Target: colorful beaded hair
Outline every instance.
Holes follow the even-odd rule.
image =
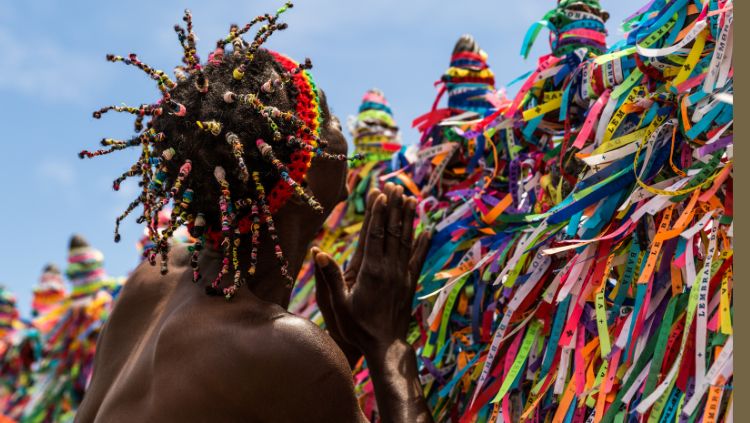
[[[146,259],[144,252],[154,248],[155,244],[150,240],[150,232],[148,228],[143,228],[143,235],[136,244],[138,255],[141,261]],[[187,226],[181,226],[172,233],[170,241],[172,245],[193,243],[196,241],[190,237]],[[160,236],[170,225],[172,208],[165,208],[158,213],[158,218],[155,222]]]
[[[272,216],[292,195],[302,199],[313,209],[322,213],[323,209],[316,199],[305,191],[305,177],[313,157],[346,161],[346,155],[325,153],[326,143],[320,137],[324,109],[317,89],[308,71],[312,66],[309,59],[299,64],[280,54],[260,48],[275,31],[286,29],[287,24],[278,22],[279,16],[294,5],[289,1],[273,15],[259,15],[242,27],[231,24],[228,35],[217,42],[206,63],[201,64],[196,52],[196,40],[190,11],[184,11],[185,28],[176,25],[175,30],[184,52],[182,65],[175,69],[176,83],[162,71],[153,69],[139,60],[134,53],[126,57],[108,55],[107,60],[137,66],[156,81],[163,97],[155,103],[132,107],[109,106],[94,112],[95,119],[110,110],[134,114],[137,137],[126,141],[106,139],[101,143],[110,148],[93,152],[81,151],[80,157],[92,157],[139,145],[142,151],[140,159],[113,183],[115,191],[127,177],[140,176],[142,192],[116,220],[115,241],[119,240],[118,228],[121,221],[140,204],[144,208],[138,223],[145,222],[153,248],[143,252],[152,265],[160,255],[162,275],[168,272],[169,239],[180,226],[187,226],[197,242],[191,247],[194,282],[201,278],[198,263],[199,254],[207,241],[222,250],[224,255],[221,270],[207,289],[207,293],[231,298],[245,281],[238,259],[240,235],[251,233],[251,264],[245,274],[251,278],[255,275],[261,224],[265,228],[273,243],[282,274],[289,284],[293,283],[278,238]],[[171,202],[174,206],[166,230],[160,232],[157,227],[159,212]],[[233,285],[223,288],[219,286],[223,276],[230,271],[230,262],[234,272]],[[256,25],[261,25],[251,43],[246,42],[241,36]],[[143,120],[150,117],[145,129]],[[231,52],[224,51],[231,43]]]

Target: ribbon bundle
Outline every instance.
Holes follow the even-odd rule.
[[[59,306],[64,300],[67,295],[66,289],[62,277],[58,268],[53,264],[48,264],[45,268],[38,285],[34,287],[33,291],[32,312],[32,316],[38,316],[45,315]]]
[[[13,407],[6,406],[5,415],[25,422],[72,421],[91,376],[97,338],[122,286],[123,279],[109,277],[103,267],[103,254],[90,246],[81,237],[73,237],[66,274],[72,285],[72,292],[54,307],[42,310],[32,322],[42,349],[34,360],[36,362],[23,390],[17,393],[18,399],[13,402]],[[42,279],[40,288],[49,288],[49,275],[45,274]]]
[[[41,347],[38,331],[27,321],[21,318],[16,307],[16,299],[5,287],[0,287],[0,353],[0,410],[5,410],[4,414],[19,415],[28,398],[28,390],[33,381],[32,374],[32,364],[39,358]]]
[[[677,422],[732,421],[732,194],[732,1],[654,1],[625,21],[626,38],[603,51],[603,24],[607,17],[595,1],[563,2],[547,16],[552,54],[540,58],[536,69],[520,78],[523,83],[512,102],[492,93],[493,109],[482,111],[450,100],[448,109],[434,109],[414,122],[424,135],[401,179],[419,187],[419,230],[433,230],[433,245],[421,274],[410,337],[421,364],[423,390],[437,421]],[[364,409],[371,415],[374,405],[365,362],[354,372]],[[524,55],[537,30],[533,28],[524,45]],[[577,35],[575,41],[564,42],[571,30]]]
[[[625,24],[627,37],[600,56],[597,45],[560,50],[560,37],[551,37],[553,54],[541,58],[510,105],[479,123],[465,126],[463,141],[482,135],[503,150],[472,186],[423,199],[421,227],[435,227],[434,245],[423,271],[416,309],[418,323],[411,335],[425,370],[423,384],[435,417],[442,421],[650,421],[732,421],[732,102],[732,19],[732,1],[656,2],[634,14]],[[578,17],[568,27],[604,19],[595,4],[562,2],[553,15]],[[435,146],[423,142],[423,151]]]

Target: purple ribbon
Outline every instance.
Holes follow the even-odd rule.
[[[701,157],[711,154],[719,149],[724,148],[733,143],[733,134],[728,136],[720,139],[710,144],[705,145],[697,149],[698,153]]]

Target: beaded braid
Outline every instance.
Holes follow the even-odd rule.
[[[128,171],[125,172],[119,177],[113,181],[113,190],[119,191],[122,182],[124,182],[128,177],[132,177],[141,174],[141,161],[137,161]]]
[[[236,48],[235,41],[242,45],[241,35],[249,30],[255,24],[265,21],[269,23],[261,27],[256,34],[254,40],[243,54],[246,60],[233,70],[233,78],[237,80],[242,80],[249,65],[254,59],[255,54],[263,43],[277,30],[283,30],[287,28],[287,24],[283,23],[279,24],[276,23],[281,14],[293,6],[292,2],[288,2],[278,10],[274,16],[267,14],[257,17],[242,29],[234,32],[230,31],[231,41]],[[223,44],[219,47],[220,40],[217,44],[217,48],[223,49]],[[239,49],[235,48],[235,53],[239,53]]]
[[[117,217],[115,225],[115,233],[114,238],[115,242],[119,242],[121,238],[119,231],[119,227],[121,222],[144,200],[142,193],[140,196],[130,203],[126,209],[121,215]]]
[[[223,276],[229,272],[229,253],[231,245],[231,239],[232,223],[234,219],[234,215],[231,208],[231,196],[228,182],[226,180],[226,175],[223,167],[217,166],[214,171],[214,175],[221,188],[221,194],[219,198],[219,206],[221,213],[221,231],[223,238],[221,244],[224,254],[222,261],[222,266],[219,272],[209,288],[207,286],[207,293],[213,295],[219,292],[218,286]]]
[[[116,191],[127,178],[140,176],[141,193],[115,221],[115,242],[120,240],[119,227],[121,222],[140,205],[143,211],[136,221],[146,224],[152,247],[143,254],[153,266],[160,255],[162,275],[168,272],[169,239],[180,226],[186,225],[196,242],[189,249],[194,282],[201,280],[200,254],[207,244],[219,248],[223,255],[221,268],[206,289],[209,295],[223,295],[229,300],[245,282],[256,275],[261,230],[264,226],[270,237],[282,276],[290,287],[293,282],[272,215],[292,196],[298,197],[319,213],[324,211],[317,200],[301,186],[314,156],[331,160],[347,160],[346,155],[326,153],[327,143],[320,138],[322,111],[318,90],[309,72],[313,65],[308,58],[299,63],[273,51],[263,50],[263,59],[274,64],[276,72],[266,80],[258,80],[257,75],[266,68],[258,68],[261,47],[274,32],[286,29],[287,25],[277,19],[293,5],[290,1],[272,14],[259,15],[242,27],[232,25],[227,36],[218,40],[206,63],[200,64],[191,12],[186,10],[183,19],[185,26],[175,25],[174,29],[183,52],[181,65],[175,68],[175,82],[162,71],[145,64],[133,53],[126,57],[107,54],[107,60],[137,67],[157,82],[161,97],[157,102],[137,106],[107,106],[94,112],[93,116],[98,119],[111,110],[135,115],[138,136],[128,140],[104,139],[101,143],[104,149],[79,153],[80,158],[92,158],[132,147],[140,147],[141,155],[134,165],[112,182]],[[266,125],[266,130],[238,126],[240,121],[227,119],[223,112],[209,117],[202,109],[212,110],[209,102],[220,98],[217,108],[235,107],[237,114],[249,112]],[[199,177],[190,177],[196,172],[212,172],[220,193],[216,202],[202,200],[213,189]],[[291,96],[292,110],[284,111],[266,103],[284,89]],[[240,247],[243,234],[250,234],[250,263],[247,269],[240,269]],[[156,225],[159,212],[171,201],[173,206],[169,224],[160,232]],[[227,158],[227,162],[215,163],[200,152],[209,149]],[[250,44],[242,39],[242,35],[261,24]],[[232,272],[232,284],[222,288],[222,278]],[[255,143],[243,142],[242,137],[254,135]],[[224,141],[208,146],[214,137],[223,137]],[[243,200],[232,203],[233,191]],[[229,43],[233,49],[231,55],[224,51]],[[249,83],[256,88],[240,92]],[[220,82],[212,84],[209,79],[218,77]]]
[[[180,203],[173,200],[175,206],[172,210],[169,223],[162,233],[159,243],[159,249],[161,253],[161,266],[160,270],[162,274],[168,273],[168,262],[169,240],[174,232],[178,229],[181,224],[189,219],[187,212],[193,199],[194,191],[191,189],[186,189],[182,194]],[[163,198],[161,203],[158,207],[157,215],[169,201],[170,199],[175,199],[180,191],[184,182],[192,170],[192,162],[188,158],[180,168],[176,181],[172,186],[168,195]]]
[[[206,221],[203,213],[198,213],[193,221],[193,225],[190,229],[190,235],[197,239],[193,246],[189,246],[189,250],[192,253],[190,263],[193,270],[193,282],[197,283],[201,278],[199,263],[199,256],[205,242]]]
[[[141,203],[143,206],[143,213],[138,219],[138,223],[146,222],[149,234],[149,238],[152,242],[156,243],[156,234],[152,223],[154,220],[158,221],[158,214],[153,217],[151,213],[152,207],[152,200],[155,196],[152,192],[157,185],[159,185],[161,180],[166,177],[166,172],[160,171],[155,174],[152,170],[152,165],[158,166],[160,163],[155,163],[151,158],[151,152],[149,148],[149,143],[147,138],[143,138],[141,144],[142,150],[141,159],[142,163],[141,170],[142,179],[141,184],[142,188]],[[144,249],[144,256],[148,258],[149,262],[154,266],[155,260],[156,251],[152,252]]]
[[[253,178],[258,197],[258,202],[261,207],[263,219],[268,231],[274,245],[275,254],[280,266],[281,274],[287,281],[287,286],[291,287],[294,281],[288,271],[288,266],[286,258],[284,257],[279,238],[277,234],[271,212],[266,200],[265,190],[260,180],[258,172],[253,172]]]
[[[148,104],[143,104],[137,108],[124,105],[120,106],[107,106],[93,112],[93,118],[100,119],[104,113],[111,111],[116,111],[116,112],[133,114],[142,117],[148,115],[152,115],[161,113],[161,109],[154,105]]]
[[[164,94],[168,93],[169,90],[175,88],[176,85],[163,71],[154,69],[139,60],[136,54],[132,53],[126,58],[120,56],[109,54],[106,57],[109,62],[122,62],[126,64],[135,66],[147,73],[151,78],[157,81],[157,85],[160,91]]]
[[[190,216],[186,212],[193,198],[193,190],[188,189],[183,192],[180,202],[173,208],[170,216],[170,220],[166,227],[163,231],[160,242],[163,246],[161,249],[162,251],[162,265],[161,269],[162,273],[166,273],[168,269],[166,265],[169,240],[173,234],[184,222],[188,220]]]
[[[97,156],[109,154],[116,151],[124,149],[131,146],[140,144],[140,142],[123,142],[121,143],[112,143],[110,148],[106,149],[102,149],[93,151],[84,150],[79,153],[80,158],[86,157],[88,158],[92,158]]]
[[[252,207],[251,215],[252,217],[252,241],[251,259],[250,266],[248,270],[249,276],[253,277],[257,270],[257,258],[259,241],[260,233],[260,220],[258,206],[254,203]]]
[[[227,143],[232,147],[232,151],[234,156],[237,161],[238,166],[240,171],[240,180],[245,183],[249,181],[249,173],[243,157],[244,147],[241,141],[237,135],[231,132],[227,132],[226,137]]]
[[[196,44],[196,37],[193,28],[192,19],[192,15],[190,11],[186,9],[185,11],[185,15],[183,19],[186,23],[187,31],[188,32],[187,39],[187,43],[190,49],[188,53],[189,53],[189,57],[186,57],[187,61],[190,65],[192,69],[197,70],[201,70],[200,60],[197,55]]]

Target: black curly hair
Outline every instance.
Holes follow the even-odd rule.
[[[291,194],[302,199],[314,209],[323,211],[315,198],[304,190],[304,177],[313,155],[333,160],[346,160],[345,155],[325,153],[326,143],[318,137],[320,126],[330,118],[324,97],[320,96],[308,72],[312,66],[308,58],[299,65],[282,55],[260,48],[270,35],[287,27],[277,19],[293,4],[287,3],[274,14],[260,15],[244,26],[231,25],[228,37],[220,39],[204,65],[197,56],[191,13],[186,9],[184,18],[185,28],[175,24],[175,30],[184,51],[183,64],[175,69],[176,83],[162,71],[153,69],[132,54],[127,57],[107,55],[108,61],[121,62],[140,68],[156,81],[163,96],[158,102],[137,107],[108,106],[94,112],[95,119],[112,110],[134,114],[137,137],[125,141],[104,139],[101,144],[109,148],[92,152],[84,150],[78,155],[82,158],[97,156],[130,147],[141,147],[142,152],[138,161],[112,183],[115,191],[127,177],[140,177],[142,192],[116,220],[115,241],[119,241],[119,223],[141,204],[143,211],[138,220],[147,224],[154,248],[143,252],[152,265],[160,254],[162,275],[168,272],[169,238],[179,226],[186,225],[197,240],[193,248],[194,281],[199,280],[198,255],[206,242],[211,241],[224,251],[223,267],[206,292],[231,298],[247,276],[254,276],[261,225],[271,237],[283,276],[292,283],[271,216]],[[237,257],[241,235],[251,233],[251,264],[246,273],[241,271]],[[171,202],[173,207],[169,225],[160,233],[157,227],[158,213]],[[234,271],[234,283],[228,287],[220,288],[221,278],[230,271],[230,261]],[[261,25],[252,42],[248,43],[241,36],[256,25]],[[224,50],[231,43],[231,51]]]

